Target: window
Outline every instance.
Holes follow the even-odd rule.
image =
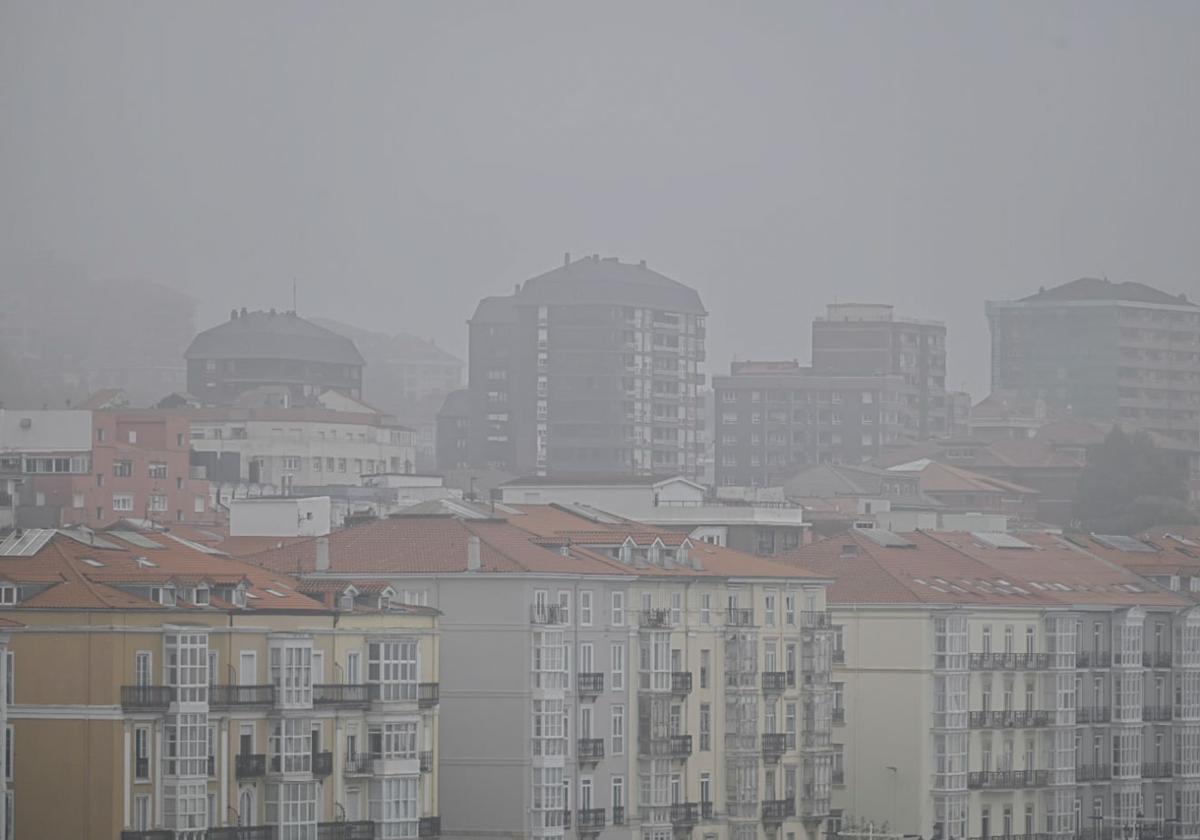
[[[178,701],[182,703],[191,702],[207,702],[208,675],[207,670],[207,656],[208,642],[206,633],[168,633],[164,638],[165,674],[166,685],[175,688]]]
[[[371,727],[368,733],[368,740],[372,756],[387,759],[409,759],[416,758],[418,754],[417,744],[418,726],[417,721],[404,721],[402,722],[390,722]]]
[[[136,430],[129,430],[127,438],[129,444],[137,444],[137,434]]]
[[[702,593],[700,597],[701,598],[700,607],[700,621],[702,625],[711,625],[711,593]]]
[[[673,626],[679,626],[682,622],[682,605],[683,595],[679,592],[671,592],[671,606],[670,619]]]
[[[181,713],[167,719],[163,728],[164,754],[164,773],[169,776],[189,776],[198,777],[207,775],[208,737],[207,715],[203,713]]]
[[[533,700],[532,719],[532,751],[534,756],[559,756],[565,754],[566,741],[564,723],[564,703],[561,699]]]
[[[558,590],[559,615],[559,619],[562,624],[570,624],[570,617],[571,595],[570,591],[566,590]]]
[[[168,500],[165,495],[157,494],[152,494],[149,499],[149,510],[152,512],[165,512],[168,508]]]
[[[133,496],[128,494],[114,494],[112,501],[112,509],[116,512],[132,512],[134,508],[133,505]]]
[[[614,626],[623,626],[625,622],[625,605],[624,592],[616,591],[611,593],[611,619],[610,623]]]
[[[701,703],[699,711],[699,751],[707,751],[711,750],[711,705],[707,703]]]
[[[0,584],[0,605],[15,605],[18,601],[18,588],[10,583]]]
[[[618,691],[623,690],[624,684],[625,666],[625,647],[624,643],[613,643],[610,648],[611,660],[611,686],[613,690]]]
[[[118,460],[113,462],[113,476],[119,478],[132,476],[132,460]]]
[[[278,840],[307,840],[312,836],[310,827],[316,822],[316,782],[281,782],[267,786],[265,811],[267,823],[279,826]]]
[[[11,705],[15,703],[15,665],[14,652],[8,651],[5,657],[5,703]]]
[[[709,688],[711,652],[708,648],[700,650],[700,672],[699,676],[700,688]]]
[[[585,590],[579,593],[579,622],[581,626],[592,626],[592,608],[593,592]]]
[[[306,707],[312,704],[312,643],[306,639],[273,643],[270,652],[270,663],[271,681],[275,686],[283,707]]]
[[[194,496],[193,512],[198,514],[206,512],[206,501],[204,496]]]
[[[138,686],[148,686],[152,684],[152,654],[148,651],[139,651],[135,653],[135,663],[134,684]]]
[[[154,479],[166,479],[168,475],[167,463],[163,462],[150,462],[148,466],[148,477]]]
[[[368,643],[368,671],[367,682],[379,686],[381,700],[387,701],[404,700],[415,700],[417,696],[417,643],[414,639],[403,641],[377,641]]]
[[[298,456],[281,456],[281,467],[286,472],[295,472],[301,470],[301,458]]]
[[[774,626],[776,622],[776,609],[777,597],[776,593],[769,592],[764,595],[764,622],[766,626]]]
[[[611,746],[613,755],[620,755],[624,753],[625,733],[625,710],[623,705],[613,705],[611,708],[611,736],[612,742]]]
[[[134,776],[136,780],[142,781],[150,779],[150,736],[151,732],[149,727],[140,726],[134,729]]]
[[[790,592],[785,594],[785,623],[790,626],[796,625],[796,593]]]
[[[535,829],[562,827],[565,797],[562,768],[536,768],[532,769],[531,805],[532,809],[532,822]]]

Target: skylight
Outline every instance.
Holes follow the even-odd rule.
[[[81,558],[81,562],[89,565],[95,567],[104,567],[105,564],[93,558],[86,558]]]

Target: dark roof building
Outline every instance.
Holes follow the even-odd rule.
[[[1139,283],[1084,278],[1013,301],[988,302],[986,308],[992,335],[992,390],[1043,402],[1048,415],[1119,421],[1181,439],[1193,445],[1200,445],[1200,307],[1185,299]]]
[[[703,383],[705,311],[696,291],[645,266],[597,256],[571,261],[569,255],[562,266],[531,279],[509,296],[483,298],[470,321],[469,389],[471,397],[468,463],[526,475],[698,475],[701,451],[697,386]]]
[[[364,361],[352,340],[300,317],[294,312],[250,311],[232,311],[230,320],[197,335],[186,351],[188,391],[208,404],[233,405],[241,394],[263,387],[280,386],[287,388],[295,405],[310,402],[325,391],[333,390],[355,399],[362,399],[362,376]]]

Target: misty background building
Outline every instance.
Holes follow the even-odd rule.
[[[184,354],[187,364],[187,386],[189,393],[205,404],[232,405],[246,393],[262,388],[285,388],[293,405],[311,402],[326,391],[333,390],[357,400],[362,398],[362,375],[365,362],[353,341],[300,317],[293,311],[245,311],[232,310],[229,321],[197,334]]]
[[[1041,400],[1051,414],[1121,421],[1200,445],[1200,308],[1182,295],[1172,295],[1140,283],[1082,278],[1014,301],[990,301],[986,305],[992,344],[992,392],[1010,391],[1022,397]]]
[[[700,464],[698,388],[704,381],[705,311],[697,291],[646,267],[596,255],[573,261],[567,256],[561,267],[531,279],[508,296],[483,298],[469,322],[469,376],[470,406],[468,463],[528,475],[581,474],[696,475]]]

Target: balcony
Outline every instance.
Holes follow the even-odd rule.
[[[423,773],[428,773],[433,771],[433,752],[429,750],[427,751],[421,751],[418,756],[419,760],[419,771]]]
[[[845,716],[845,707],[835,707],[832,711],[832,723],[836,725],[844,725],[846,721]]]
[[[373,775],[374,757],[367,753],[350,754],[346,757],[345,774],[354,776],[361,775]]]
[[[433,682],[418,683],[418,707],[422,709],[433,708],[439,704],[440,694],[440,684]]]
[[[1169,651],[1143,652],[1143,666],[1147,668],[1172,668],[1172,656]]]
[[[639,754],[643,757],[685,759],[692,754],[692,737],[688,735],[677,735],[668,737],[643,739],[639,739]]]
[[[698,803],[692,802],[684,802],[670,805],[670,820],[674,828],[690,828],[696,825],[699,820],[699,810]]]
[[[613,806],[612,811],[612,826],[621,826],[625,824],[625,808],[622,806]]]
[[[578,673],[576,676],[576,685],[578,694],[582,696],[595,696],[604,692],[604,673],[590,673]]]
[[[418,834],[418,838],[434,838],[440,836],[440,816],[432,816],[430,817],[421,817],[419,821]]]
[[[175,835],[173,831],[162,829],[153,829],[149,830],[123,830],[120,835],[120,840],[174,840]]]
[[[1107,781],[1111,779],[1112,774],[1110,765],[1104,764],[1092,764],[1088,765],[1078,765],[1076,768],[1076,782]]]
[[[1040,710],[1012,710],[1008,711],[969,711],[969,727],[974,728],[1020,728],[1045,726],[1049,724],[1053,717],[1051,712]]]
[[[765,692],[781,692],[785,690],[788,684],[788,672],[776,671],[764,671],[762,674],[762,690]]]
[[[777,761],[787,749],[788,745],[788,735],[785,733],[764,733],[761,737],[761,745],[763,757],[765,761]]]
[[[670,626],[670,610],[663,608],[657,609],[641,610],[639,613],[639,627],[646,628],[666,628]]]
[[[971,670],[999,670],[1003,671],[1034,670],[1042,670],[1048,667],[1050,658],[1048,654],[1030,653],[973,653],[969,655],[969,666]]]
[[[1142,719],[1146,722],[1169,722],[1172,718],[1172,706],[1162,706],[1144,705],[1142,711]]]
[[[275,703],[275,685],[209,685],[209,704],[211,708],[260,707],[272,707]]]
[[[1088,723],[1108,723],[1111,717],[1110,708],[1106,706],[1092,706],[1088,707],[1080,707],[1076,709],[1076,722],[1081,724]]]
[[[315,684],[313,688],[313,702],[315,707],[365,708],[369,707],[371,700],[370,686],[363,684],[358,685],[350,684]]]
[[[726,625],[736,627],[749,627],[753,626],[753,611],[749,608],[730,608],[726,610]]]
[[[1022,771],[992,771],[972,772],[968,774],[968,789],[1011,789],[1035,787],[1043,787],[1047,785],[1049,774],[1046,770],[1024,770]]]
[[[237,780],[246,779],[261,778],[266,775],[266,754],[238,754],[235,759],[235,773]]]
[[[577,742],[577,757],[579,762],[597,762],[603,759],[605,755],[605,742],[603,738],[580,738]]]
[[[800,611],[799,615],[800,621],[800,627],[803,629],[826,629],[832,627],[831,614],[827,611]]]
[[[175,698],[175,689],[168,686],[138,686],[121,686],[121,705],[124,710],[165,710]]]
[[[357,821],[355,822],[326,822],[318,823],[317,830],[317,840],[375,840],[375,823],[370,821]]]
[[[1076,654],[1076,666],[1080,668],[1109,668],[1111,665],[1111,651],[1078,651]]]
[[[314,777],[327,777],[333,774],[333,757],[332,752],[326,751],[324,752],[316,752],[312,754],[312,773]]]
[[[1143,763],[1141,777],[1148,779],[1156,779],[1171,778],[1173,775],[1173,764],[1170,762],[1153,762],[1149,763]]]
[[[671,677],[671,694],[680,696],[690,694],[693,687],[693,680],[691,672],[672,672]]]
[[[207,840],[276,840],[277,827],[269,825],[260,825],[258,826],[236,826],[214,827],[208,828],[206,836]]]
[[[767,823],[780,823],[789,818],[795,817],[796,813],[794,799],[785,799],[781,800],[763,800],[762,805],[762,822]]]
[[[563,623],[561,611],[559,605],[541,604],[533,604],[530,609],[530,618],[531,624],[538,625],[557,625]]]
[[[591,809],[581,809],[577,811],[576,822],[576,831],[580,834],[594,834],[604,830],[606,822],[606,811],[602,808],[593,808]]]
[[[714,809],[712,801],[702,801],[700,804],[700,815],[702,820],[711,820],[714,816]]]

